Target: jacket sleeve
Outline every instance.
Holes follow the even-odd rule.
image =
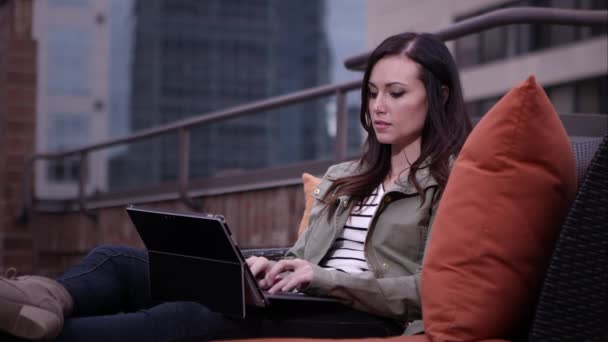
[[[309,217],[309,225],[300,236],[296,241],[294,245],[289,249],[285,255],[285,258],[299,258],[303,259],[307,240],[312,230],[310,227],[315,221],[319,219],[322,213],[326,208],[324,203],[319,200],[315,200],[315,202],[311,210]]]
[[[308,226],[296,241],[296,243],[289,249],[285,255],[285,258],[304,258],[304,253],[307,241],[312,229],[310,227],[314,225],[317,220],[320,219],[323,213],[326,209],[326,204],[321,199],[332,182],[328,177],[328,174],[331,174],[335,167],[331,166],[321,180],[320,184],[316,187],[319,189],[319,195],[315,197],[309,216],[309,222]]]
[[[405,321],[411,316],[409,311],[413,309],[418,313],[420,309],[420,274],[399,277],[385,278],[376,278],[373,272],[364,272],[357,274],[350,274],[334,270],[329,270],[313,264],[313,280],[304,290],[308,293],[331,296],[339,299],[344,304],[360,310],[383,316]]]

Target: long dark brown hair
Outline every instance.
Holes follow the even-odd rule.
[[[371,72],[378,61],[385,57],[399,55],[408,57],[419,65],[419,78],[424,83],[427,97],[428,110],[422,132],[420,157],[411,164],[408,180],[422,196],[424,202],[423,190],[416,178],[417,171],[422,167],[428,167],[431,175],[438,183],[439,190],[434,198],[436,201],[448,182],[450,156],[457,155],[472,128],[470,119],[466,112],[459,75],[453,57],[443,42],[432,34],[411,32],[394,35],[386,39],[373,51],[368,60],[362,82],[360,120],[363,127],[367,133],[362,155],[358,163],[358,171],[353,175],[338,179],[330,186],[324,196],[331,218],[337,207],[336,197],[348,194],[354,201],[360,201],[371,194],[389,174],[391,166],[391,146],[378,141],[373,128],[368,106],[369,94],[368,85]],[[430,164],[422,164],[429,158]],[[444,96],[447,87],[447,100]]]

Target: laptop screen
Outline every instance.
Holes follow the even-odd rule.
[[[239,257],[239,252],[231,242],[229,232],[220,219],[206,214],[179,213],[162,210],[128,207],[127,211],[145,245],[148,250],[150,293],[153,299],[164,301],[196,301],[206,305],[209,309],[235,317],[245,317],[245,296],[244,291],[245,273],[244,264]]]
[[[216,218],[202,220],[201,214],[174,213],[167,211],[158,211],[139,208],[127,208],[128,213],[145,245],[148,250],[176,254],[188,255],[190,256],[236,263],[240,262],[237,252],[226,237],[226,233],[220,220]]]

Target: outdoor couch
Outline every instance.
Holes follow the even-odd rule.
[[[455,165],[443,198],[424,261],[421,292],[425,335],[404,336],[364,340],[390,342],[446,341],[608,341],[608,126],[604,137],[568,137],[557,115],[541,87],[531,77],[507,94],[475,127]],[[252,339],[251,342],[279,341],[333,341],[337,340],[278,338],[271,339]],[[253,253],[281,254],[284,250],[272,249]],[[315,180],[304,176],[305,186]],[[482,217],[471,219],[462,215],[477,216]],[[466,209],[453,210],[454,206]]]

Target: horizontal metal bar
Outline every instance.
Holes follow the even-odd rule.
[[[530,23],[587,26],[595,26],[608,25],[608,11],[594,10],[578,10],[532,7],[512,7],[514,8],[501,9],[460,21],[451,25],[446,28],[433,32],[437,36],[444,41],[448,41],[462,37],[469,34],[478,32],[500,26],[513,24]],[[344,62],[345,68],[353,70],[364,70],[371,51],[348,57]]]
[[[301,173],[306,172],[316,175],[322,175],[334,161],[330,160],[320,160],[303,162],[286,166],[249,171],[238,174],[191,180],[187,194],[188,198],[217,195],[223,195],[238,192],[253,191],[297,184],[301,184]],[[121,192],[115,192],[88,197],[86,202],[88,210],[124,206],[131,204],[142,204],[180,199],[180,194],[177,182],[168,182],[160,185]],[[37,200],[34,205],[34,209],[38,212],[63,212],[79,210],[78,200]]]
[[[105,140],[97,143],[86,145],[82,147],[58,152],[50,152],[33,154],[32,158],[37,159],[53,159],[62,158],[71,155],[106,148],[113,146],[132,142],[165,134],[182,129],[190,128],[200,125],[240,117],[253,112],[273,109],[326,96],[334,95],[337,91],[346,92],[359,88],[361,84],[361,80],[354,80],[348,82],[311,88],[295,92],[285,95],[277,96],[225,109],[215,111],[163,125],[139,131],[124,137]]]

